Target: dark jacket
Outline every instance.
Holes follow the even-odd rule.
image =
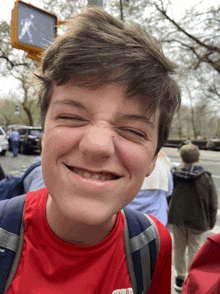
[[[202,231],[206,231],[210,227],[214,227],[216,221],[217,207],[217,194],[215,186],[210,173],[206,171],[200,166],[195,165],[191,164],[184,164],[180,166],[173,169],[174,188],[169,207],[168,216],[168,223],[169,223]]]

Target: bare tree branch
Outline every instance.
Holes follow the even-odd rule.
[[[174,20],[170,18],[167,14],[165,10],[161,9],[155,2],[154,4],[155,6],[158,11],[160,11],[161,14],[175,26],[176,26],[177,29],[182,32],[188,37],[202,47],[203,47],[211,51],[213,51],[220,52],[220,48],[219,48],[215,46],[208,45],[203,42],[202,42],[197,38],[194,36],[190,34],[184,29]]]

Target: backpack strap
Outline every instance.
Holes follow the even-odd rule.
[[[149,290],[155,267],[160,248],[160,239],[158,230],[154,222],[150,217],[135,210],[132,210],[126,207],[121,211],[125,216],[124,241],[126,258],[128,270],[134,294],[145,294]]]
[[[0,181],[0,201],[3,200],[13,198],[16,196],[24,194],[24,189],[23,182],[27,175],[35,168],[41,165],[41,161],[40,161],[33,163],[26,171],[23,175],[19,177],[15,177],[11,175],[8,175],[7,178],[4,179]]]
[[[0,294],[5,293],[9,286],[13,278],[17,268],[20,258],[22,250],[24,237],[23,220],[23,214],[25,199],[26,195],[22,195],[6,200],[0,201]]]
[[[25,172],[22,177],[23,181],[29,173],[35,168],[41,165],[41,161],[40,160],[38,161],[33,163]]]

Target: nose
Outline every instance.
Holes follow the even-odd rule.
[[[97,126],[91,125],[90,127],[84,135],[79,144],[79,148],[83,153],[85,155],[88,157],[94,158],[95,160],[100,159],[107,158],[114,154],[115,150],[113,139],[114,135],[113,130],[102,125]]]

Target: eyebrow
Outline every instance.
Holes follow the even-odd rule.
[[[145,116],[134,114],[125,114],[120,117],[120,121],[122,118],[122,120],[139,121],[140,121],[148,125],[152,128],[154,128],[154,124],[150,121],[150,119]],[[87,107],[78,101],[77,101],[70,99],[65,99],[61,100],[58,100],[54,102],[55,105],[58,104],[70,105],[71,106],[76,107],[83,110],[88,111]]]
[[[58,100],[54,102],[55,106],[57,104],[62,104],[71,106],[76,107],[83,110],[88,111],[88,108],[87,110],[86,106],[79,102],[71,99],[64,99],[62,100]]]
[[[150,121],[150,119],[144,116],[133,114],[127,114],[123,115],[120,119],[123,119],[133,121],[139,121],[143,122],[153,128],[154,128],[154,124]]]

